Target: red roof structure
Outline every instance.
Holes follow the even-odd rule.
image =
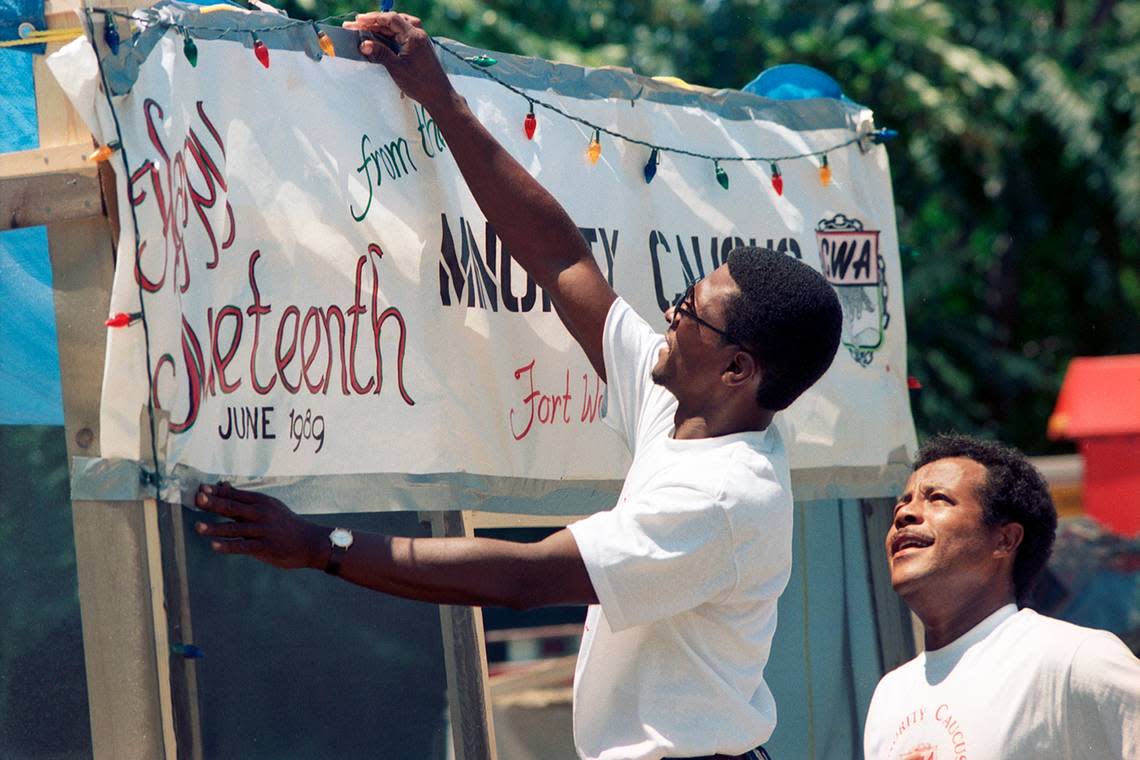
[[[1116,533],[1128,537],[1140,534],[1140,355],[1074,358],[1069,366],[1053,413],[1048,421],[1048,434],[1051,439],[1075,439],[1085,462],[1082,500],[1087,513],[1104,523]]]
[[[1095,436],[1140,434],[1140,354],[1118,356],[1074,358],[1069,364],[1055,408],[1048,422],[1048,434],[1051,439],[1078,439]]]

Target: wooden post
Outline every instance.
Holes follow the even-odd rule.
[[[168,599],[170,582],[182,593],[184,573],[173,573],[179,553],[162,551],[161,510],[154,502],[112,502],[74,501],[73,520],[93,753],[96,760],[197,758],[200,752],[197,727],[182,727],[187,740],[178,742],[174,704],[193,702],[192,678],[174,678],[170,672]],[[0,163],[0,179],[14,208],[5,210],[6,228],[46,222],[51,260],[68,456],[99,456],[99,413],[105,334],[114,264],[113,231],[105,215],[97,171],[77,158],[92,148],[91,136],[48,71],[43,57],[36,57],[34,68],[40,149],[8,157]],[[78,26],[76,0],[49,0],[45,8],[48,29]],[[182,605],[173,607],[189,623],[184,595]],[[176,670],[185,670],[182,658],[178,658]]]
[[[145,514],[143,502],[72,502],[79,592],[94,756],[97,760],[124,758],[146,760],[167,757],[162,727]],[[49,224],[48,236],[52,265],[68,456],[99,456],[99,404],[103,359],[104,320],[108,309],[112,268],[110,233],[105,218]]]
[[[481,608],[441,605],[440,614],[447,683],[448,705],[456,760],[493,760],[497,757],[491,711],[484,634]],[[470,536],[473,532],[470,512],[448,511],[430,513],[432,536]]]
[[[180,504],[160,503],[158,513],[165,598],[178,602],[166,604],[167,622],[171,644],[192,644],[194,640],[189,601],[189,585],[186,568],[186,549],[183,519],[183,508]],[[178,757],[188,760],[203,760],[200,710],[197,695],[196,660],[171,653],[170,669],[172,725],[177,742]]]

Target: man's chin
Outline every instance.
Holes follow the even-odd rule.
[[[921,595],[924,589],[929,587],[926,574],[918,571],[912,572],[893,570],[890,576],[890,581],[893,589],[905,602],[916,594]]]
[[[655,365],[651,371],[651,380],[656,384],[666,388],[672,374],[668,372],[667,365],[667,349],[663,347],[660,351]]]

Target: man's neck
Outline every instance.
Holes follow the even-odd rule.
[[[737,433],[763,431],[770,425],[775,413],[757,408],[755,413],[735,415],[716,414],[684,414],[679,407],[674,419],[675,427],[673,439],[687,440],[720,437]]]
[[[974,598],[967,603],[956,604],[953,608],[948,608],[943,605],[933,605],[924,608],[921,604],[908,603],[923,623],[925,648],[929,650],[940,649],[956,640],[1002,607],[1015,602],[1014,596],[1010,595],[989,595],[981,599]]]

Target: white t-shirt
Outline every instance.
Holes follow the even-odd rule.
[[[673,440],[676,398],[649,378],[664,340],[620,298],[611,309],[605,326],[604,353],[608,381],[606,419],[628,443],[634,457],[616,507],[570,525],[600,603],[589,608],[574,680],[574,735],[578,754],[592,760],[650,760],[718,753],[739,754],[769,739],[776,722],[775,703],[763,677],[776,625],[777,599],[790,578],[792,506],[788,463],[776,429],[697,440]]]
[[[867,717],[864,739],[865,760],[1137,760],[1140,756],[1140,661],[1112,634],[1059,621],[1010,604],[999,609],[957,640],[939,649],[928,651],[884,676],[876,688]]]

